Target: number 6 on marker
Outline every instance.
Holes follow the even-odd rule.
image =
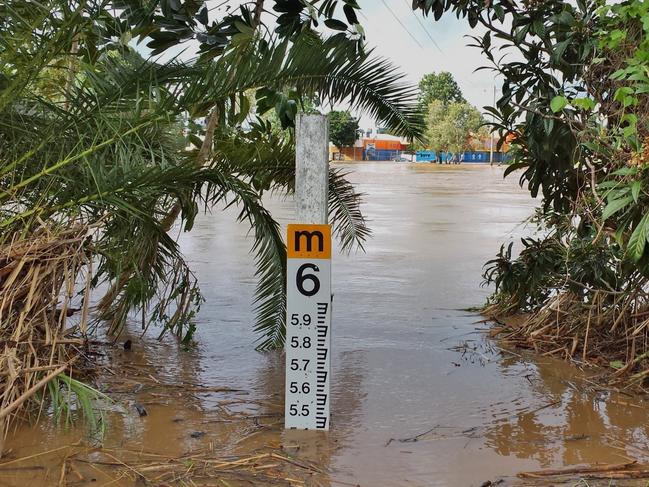
[[[306,263],[299,267],[296,278],[296,285],[301,294],[309,297],[313,296],[319,292],[320,288],[320,282],[315,274],[304,274],[305,269],[311,270],[315,272],[319,272],[319,269],[317,265],[310,263]],[[310,290],[305,289],[304,285],[305,281],[312,281],[312,289]]]

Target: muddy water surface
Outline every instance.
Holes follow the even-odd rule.
[[[479,286],[483,263],[494,255],[501,243],[524,233],[519,223],[531,214],[535,204],[513,179],[502,181],[502,168],[368,163],[343,166],[366,196],[364,209],[374,234],[363,253],[334,257],[333,372],[332,431],[328,434],[282,430],[283,360],[278,353],[255,353],[250,304],[255,285],[246,229],[234,222],[231,214],[204,215],[190,234],[180,236],[180,243],[198,276],[206,299],[198,317],[197,345],[187,351],[170,339],[159,343],[134,337],[133,351],[110,348],[101,383],[118,401],[106,414],[109,429],[103,441],[107,448],[151,452],[171,456],[206,447],[222,454],[242,453],[264,447],[277,448],[318,464],[326,473],[311,478],[312,485],[409,486],[481,486],[485,481],[503,478],[510,485],[520,471],[597,462],[616,463],[648,459],[649,407],[645,401],[600,390],[574,368],[562,362],[501,349],[487,338],[479,316],[464,309],[482,304],[489,291]],[[18,429],[8,440],[12,459],[56,449],[80,440],[92,443],[80,428],[58,429],[46,420],[35,427]],[[0,470],[0,485],[57,485],[66,449],[14,465],[31,469]],[[77,465],[78,475],[66,474],[68,485],[141,485],[105,474],[100,467]],[[292,220],[293,202],[277,199],[268,203],[283,224]],[[149,415],[139,418],[134,403],[144,405]]]

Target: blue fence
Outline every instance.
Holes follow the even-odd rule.
[[[435,162],[437,161],[437,157],[436,152],[432,151],[417,151],[416,154],[416,161],[419,162]]]
[[[394,150],[367,149],[364,152],[364,160],[375,161],[389,161],[394,160],[400,157],[402,151]]]
[[[490,151],[467,151],[462,153],[456,154],[445,152],[436,153],[435,151],[416,151],[416,162],[437,162],[446,163],[451,162],[474,163],[490,163]],[[493,152],[493,162],[499,163],[507,160],[507,154],[500,152]]]

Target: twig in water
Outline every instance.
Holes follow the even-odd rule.
[[[390,438],[386,444],[386,447],[390,445],[393,441],[397,441],[403,443],[416,442],[421,438],[426,435],[432,432],[440,426],[438,425],[437,425],[432,428],[428,430],[413,437],[401,439],[394,438]]]

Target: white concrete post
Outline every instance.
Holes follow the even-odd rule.
[[[297,222],[305,224],[326,224],[328,220],[328,208],[329,138],[328,121],[326,116],[318,114],[312,115],[298,114],[296,120],[296,185],[295,194]]]
[[[328,145],[329,141],[327,117],[322,115],[298,115],[296,121],[296,186],[295,190],[296,222],[287,226],[287,281],[286,354],[285,424],[286,429],[328,430],[330,426],[331,294],[331,228],[328,224]]]

